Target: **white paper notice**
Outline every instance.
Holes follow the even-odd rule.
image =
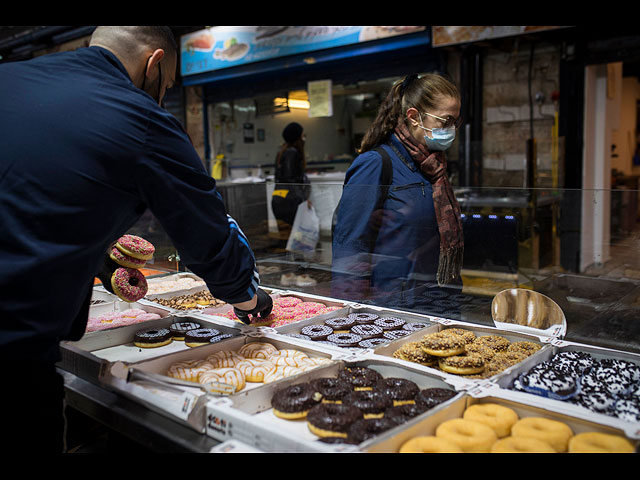
[[[309,81],[307,88],[310,106],[309,111],[309,117],[331,117],[333,114],[332,91],[332,81],[330,80]]]

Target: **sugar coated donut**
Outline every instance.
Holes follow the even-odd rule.
[[[441,357],[459,355],[465,352],[466,341],[462,336],[451,334],[446,334],[442,332],[438,332],[426,335],[421,340],[421,346],[424,352],[430,355]]]
[[[276,390],[271,400],[272,410],[275,416],[289,420],[305,418],[312,407],[320,402],[321,396],[310,383],[302,383],[287,386]]]
[[[441,423],[436,429],[436,436],[440,438],[444,438],[456,444],[466,453],[486,453],[490,452],[492,445],[497,441],[497,437],[493,429],[481,423],[461,418],[456,418]]]
[[[140,330],[135,333],[133,344],[138,347],[143,348],[155,348],[166,345],[172,342],[172,335],[168,328],[151,328],[153,329]]]
[[[491,449],[491,453],[557,453],[549,443],[536,438],[526,437],[517,437],[510,436],[500,439],[494,443]]]
[[[141,268],[146,264],[146,260],[135,258],[124,253],[114,246],[111,249],[109,253],[109,257],[120,266],[137,269]]]
[[[362,413],[356,406],[334,403],[319,403],[311,408],[307,414],[306,418],[308,427],[311,432],[320,437],[339,437],[346,438],[348,434],[348,429],[351,424],[364,417]]]
[[[517,413],[511,408],[501,405],[493,403],[478,403],[468,407],[463,414],[463,418],[479,422],[491,427],[499,438],[508,437],[511,432],[511,428],[519,419]]]
[[[441,357],[438,361],[438,365],[440,369],[448,373],[451,373],[459,375],[470,375],[482,372],[485,367],[485,362],[482,356],[474,354],[468,354],[464,355],[457,355],[445,357]]]
[[[116,248],[125,254],[138,259],[147,260],[151,259],[155,251],[155,247],[150,242],[138,236],[126,234],[118,239],[115,245]]]
[[[512,426],[511,432],[512,436],[536,438],[550,444],[556,452],[562,453],[567,451],[570,438],[573,436],[573,432],[569,426],[562,422],[541,417],[527,417],[521,419]]]
[[[586,432],[577,434],[570,439],[568,449],[569,453],[635,453],[635,449],[632,443],[624,437],[617,435],[598,432]]]
[[[456,444],[444,438],[433,436],[417,436],[403,443],[400,448],[398,453],[464,453],[462,449]]]
[[[115,270],[111,277],[111,287],[116,295],[123,300],[130,303],[135,302],[143,298],[146,294],[148,288],[146,278],[139,270],[131,268],[121,267]]]
[[[198,381],[203,384],[214,383],[220,383],[230,385],[233,387],[235,392],[242,390],[246,384],[245,378],[241,371],[235,368],[229,367],[231,368],[218,368],[206,370],[199,375]]]

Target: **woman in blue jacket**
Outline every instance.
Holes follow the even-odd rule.
[[[343,193],[337,209],[332,249],[333,261],[332,291],[337,297],[383,304],[389,306],[414,307],[416,288],[430,284],[442,286],[461,283],[460,276],[464,245],[460,210],[447,176],[445,151],[453,141],[460,122],[460,96],[457,87],[439,74],[427,74],[422,76],[410,75],[395,84],[381,105],[375,119],[363,140],[359,155],[347,171]]]

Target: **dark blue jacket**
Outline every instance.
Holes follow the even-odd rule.
[[[82,335],[93,281],[109,244],[128,231],[148,208],[158,220],[189,268],[204,279],[214,296],[231,303],[249,300],[255,293],[258,281],[253,253],[235,221],[228,216],[219,192],[179,122],[148,95],[133,84],[121,62],[107,50],[89,46],[72,52],[46,55],[29,61],[0,64],[0,353],[26,346],[32,356],[38,348],[42,357],[56,356],[58,340]]]
[[[358,156],[347,171],[344,189],[338,206],[332,246],[333,296],[355,300],[370,300],[374,303],[400,307],[410,307],[414,305],[413,293],[418,286],[435,282],[439,253],[439,234],[432,197],[432,185],[412,161],[408,153],[396,136],[392,135],[390,141],[383,146],[389,154],[392,165],[392,181],[385,200],[383,217],[378,231],[372,226],[383,212],[374,212],[379,197],[384,194],[380,188],[382,169],[382,156],[373,149]]]

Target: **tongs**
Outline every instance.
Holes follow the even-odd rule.
[[[142,372],[135,369],[128,369],[127,381],[144,381],[161,384],[170,388],[173,386],[180,386],[200,389],[207,395],[226,396],[234,394],[237,388],[233,385],[221,382],[213,382],[201,383],[188,381],[153,373]]]

